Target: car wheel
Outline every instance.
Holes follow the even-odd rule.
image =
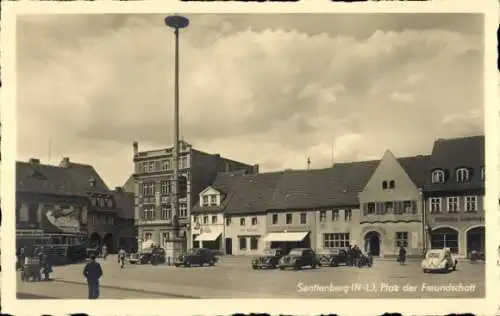
[[[283,271],[285,268],[283,267],[279,267],[279,269]]]
[[[428,273],[428,270],[427,269],[423,269],[423,273]]]
[[[252,269],[256,270],[257,269],[256,265],[252,265]]]
[[[191,267],[191,263],[187,261],[187,262],[184,263],[184,266],[187,267]]]
[[[209,266],[214,266],[215,264],[215,260],[212,259],[209,263]]]
[[[338,267],[338,265],[339,265],[337,261],[333,261],[331,265],[333,267]]]
[[[311,266],[312,269],[316,269],[316,265],[314,262]]]

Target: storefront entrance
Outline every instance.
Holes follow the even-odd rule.
[[[484,252],[485,250],[485,227],[474,227],[476,228],[469,229],[466,234],[467,254],[468,256],[472,250],[475,250],[479,252]]]
[[[367,233],[366,234],[364,239],[365,241],[365,251],[371,255],[372,256],[379,256],[380,254],[380,246],[381,238],[380,233],[379,233],[375,231],[371,231]]]
[[[431,235],[431,249],[435,249],[450,248],[452,253],[459,253],[459,232],[451,227],[442,227],[432,230]]]
[[[232,255],[232,238],[225,238],[225,253],[228,255]]]
[[[269,248],[274,249],[278,248],[283,249],[288,253],[291,249],[298,248],[311,248],[311,241],[309,233],[270,233],[264,240],[269,243]],[[290,240],[284,240],[288,238]],[[274,235],[275,236],[269,236]]]

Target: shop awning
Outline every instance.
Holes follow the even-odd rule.
[[[281,232],[279,233],[269,233],[263,240],[267,242],[288,242],[301,241],[305,238],[308,233],[309,232]]]
[[[214,241],[222,234],[219,232],[214,232],[210,233],[203,233],[196,237],[195,240],[196,241]]]

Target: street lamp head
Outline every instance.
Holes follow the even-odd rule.
[[[189,20],[185,17],[177,15],[173,15],[165,18],[165,24],[170,27],[176,29],[186,28],[189,24]]]

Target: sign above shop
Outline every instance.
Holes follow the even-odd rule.
[[[458,222],[477,221],[485,221],[484,216],[443,216],[441,217],[436,217],[435,216],[434,221],[439,222]]]

